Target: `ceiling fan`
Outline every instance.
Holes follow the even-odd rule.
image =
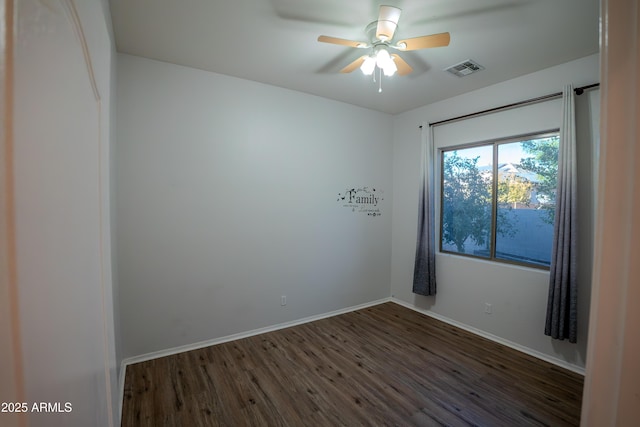
[[[448,32],[405,39],[394,42],[393,38],[398,25],[401,9],[392,6],[382,5],[380,7],[378,20],[372,22],[366,27],[365,32],[369,38],[369,42],[355,41],[322,35],[317,38],[319,42],[334,44],[363,49],[370,49],[370,53],[357,59],[342,69],[341,73],[349,73],[358,68],[366,75],[372,75],[378,68],[380,76],[393,76],[396,72],[400,75],[406,75],[413,71],[412,67],[396,53],[391,54],[390,49],[401,51],[410,51],[428,48],[449,46],[450,36]]]

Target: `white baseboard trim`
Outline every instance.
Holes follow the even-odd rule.
[[[385,303],[392,302],[433,318],[516,350],[579,374],[585,375],[585,369],[572,364],[502,338],[464,324],[430,311],[421,309],[411,304],[393,297],[389,297],[374,301],[296,320],[208,340],[131,357],[122,360],[119,378],[119,412],[121,418],[124,395],[124,388],[126,369],[129,365],[159,358],[228,342],[299,325],[347,313]]]
[[[137,356],[130,357],[122,360],[119,378],[119,413],[121,422],[126,369],[128,365],[151,360],[184,352],[203,348],[236,340],[291,327],[343,314],[370,307],[391,301],[392,297],[388,297],[382,299],[312,316],[257,329],[208,340],[149,353]]]
[[[184,352],[203,348],[232,341],[299,325],[343,314],[366,308],[388,302],[393,300],[389,297],[382,299],[312,316],[307,317],[296,320],[256,329],[226,336],[162,350],[128,358],[122,360],[119,378],[120,400],[120,405],[122,405],[124,394],[124,388],[125,374],[127,366],[133,364],[151,360]],[[121,408],[120,413],[123,413]]]
[[[390,301],[405,307],[443,322],[459,328],[508,347],[568,370],[584,376],[586,372],[584,368],[567,362],[513,342],[481,330],[462,323],[430,311],[418,308],[412,304],[406,302],[392,297]]]

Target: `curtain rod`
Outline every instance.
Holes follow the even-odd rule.
[[[557,92],[552,94],[551,94],[529,99],[522,101],[488,109],[477,112],[459,116],[435,122],[429,124],[429,126],[435,126],[451,122],[474,117],[491,113],[512,108],[544,101],[557,98],[562,96],[562,92]],[[599,83],[592,84],[580,87],[574,89],[575,95],[582,95],[586,89],[587,90],[599,87]],[[419,128],[424,128],[421,124]]]

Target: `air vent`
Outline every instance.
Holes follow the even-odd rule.
[[[460,63],[450,66],[444,70],[448,72],[459,77],[463,77],[479,71],[485,68],[472,60],[468,59]]]

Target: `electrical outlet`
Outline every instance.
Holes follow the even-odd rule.
[[[284,296],[281,296],[281,306],[286,306],[287,302],[286,299],[286,295],[282,295]]]
[[[492,304],[488,303],[485,303],[485,308],[484,312],[487,314],[492,314]]]

